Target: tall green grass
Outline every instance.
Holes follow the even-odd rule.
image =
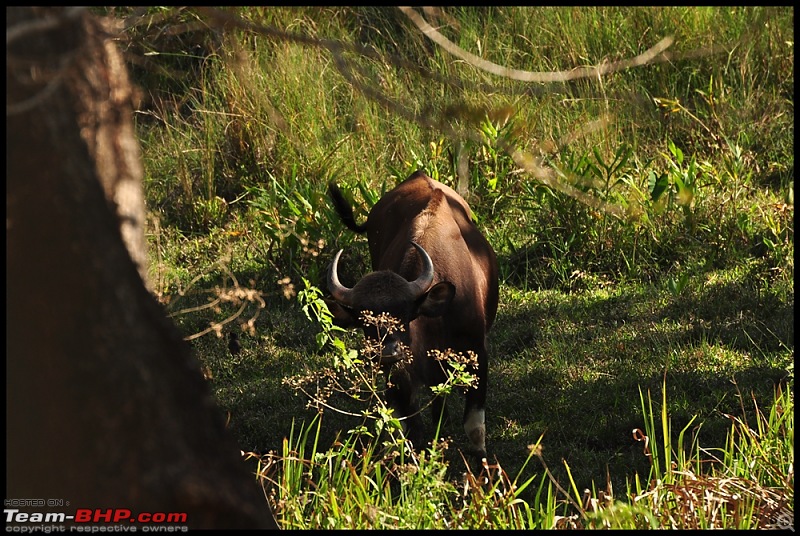
[[[793,528],[793,395],[788,389],[778,389],[767,414],[755,404],[749,418],[755,421],[755,430],[743,419],[733,417],[725,446],[705,450],[698,441],[695,429],[703,423],[690,422],[677,433],[677,443],[671,443],[675,433],[667,407],[667,384],[662,385],[660,411],[654,408],[650,393],[641,395],[643,427],[632,431],[651,467],[647,475],[634,474],[624,496],[617,496],[609,482],[600,488],[579,489],[567,467],[569,488],[562,487],[547,469],[524,480],[520,476],[530,460],[541,456],[541,441],[529,446],[529,455],[518,476],[509,475],[499,463],[484,463],[476,475],[465,460],[466,470],[457,482],[447,478],[446,441],[436,443],[415,456],[404,457],[402,441],[379,443],[366,428],[351,431],[326,450],[319,443],[320,420],[314,419],[306,427],[292,428],[279,453],[249,454],[258,460],[257,472],[281,527],[289,529],[695,529],[738,529]],[[530,486],[534,498],[528,501],[523,494]]]
[[[493,92],[480,90],[487,77],[434,48],[394,11],[340,8],[310,10],[276,9],[242,11],[242,16],[257,23],[264,20],[311,38],[339,38],[358,44],[368,34],[374,40],[365,44],[388,59],[344,55],[362,83],[375,87],[391,106],[367,98],[338,71],[332,54],[325,49],[244,32],[225,34],[189,80],[179,109],[175,101],[158,100],[147,113],[159,122],[142,130],[146,153],[164,157],[147,160],[149,196],[161,219],[191,234],[238,223],[263,232],[273,248],[289,249],[296,257],[307,243],[347,239],[326,226],[325,184],[332,179],[354,189],[357,201],[368,206],[375,199],[362,193],[385,190],[421,166],[439,180],[456,185],[455,161],[466,151],[471,178],[469,198],[483,227],[498,249],[510,257],[506,277],[546,286],[568,286],[568,267],[580,264],[595,273],[650,279],[683,257],[693,264],[708,253],[697,241],[735,253],[753,250],[788,261],[787,242],[792,239],[791,216],[780,203],[793,196],[790,177],[793,169],[791,94],[791,30],[784,11],[754,8],[603,8],[505,8],[453,10],[458,24],[442,28],[467,49],[516,68],[538,70],[598,64],[640,53],[661,36],[675,35],[674,58],[704,47],[724,47],[726,52],[629,69],[599,81],[586,80],[537,89],[535,97],[520,92],[528,88],[509,80],[492,79]],[[565,175],[563,181],[584,197],[576,198],[548,187],[519,171],[500,143],[510,139],[525,151],[545,151],[546,162]],[[472,132],[480,142],[452,139],[408,120],[402,108]],[[301,240],[283,242],[284,226],[303,222],[287,198],[307,206],[302,217],[320,227]],[[399,61],[413,56],[423,69],[452,77],[433,82]],[[602,210],[603,206],[617,207],[629,216],[621,221]],[[556,263],[536,270],[529,258],[553,258]],[[612,118],[604,127],[577,134],[602,117]],[[502,218],[514,218],[518,226],[497,225]],[[586,209],[583,198],[599,203]],[[447,83],[457,77],[464,88]]]

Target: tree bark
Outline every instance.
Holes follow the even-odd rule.
[[[77,8],[8,8],[7,13],[7,470],[6,499],[56,499],[70,502],[62,511],[78,509],[127,509],[133,512],[186,513],[189,528],[278,528],[254,475],[249,474],[236,445],[228,433],[191,349],[146,287],[141,186],[141,166],[131,118],[131,91],[121,60],[99,19]]]

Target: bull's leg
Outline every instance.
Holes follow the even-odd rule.
[[[487,391],[488,361],[488,353],[484,342],[478,353],[478,365],[477,374],[478,380],[476,388],[467,389],[464,414],[464,430],[478,456],[486,458],[486,443],[485,410]]]
[[[423,438],[423,425],[418,406],[415,400],[414,385],[408,370],[400,369],[392,371],[389,376],[391,385],[388,387],[386,395],[387,405],[394,410],[394,415],[401,420],[404,434],[416,448],[422,447]]]

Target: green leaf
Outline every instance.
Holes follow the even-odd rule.
[[[670,278],[667,283],[668,288],[673,295],[677,295],[685,288],[689,281],[689,277],[687,273],[682,273],[676,278]]]
[[[667,189],[669,185],[668,177],[666,173],[656,176],[655,172],[651,170],[648,177],[648,188],[651,196],[651,200],[655,202],[658,201],[661,196]]]
[[[668,147],[670,151],[674,157],[678,165],[682,164],[684,157],[682,150],[676,146],[671,139],[668,143]]]

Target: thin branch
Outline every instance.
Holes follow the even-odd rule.
[[[24,22],[7,29],[7,48],[14,41],[28,34],[47,31],[57,27],[66,22],[76,18],[89,8],[86,7],[69,7],[64,9],[62,15],[58,16],[50,16],[35,20]]]
[[[574,187],[568,181],[571,173],[556,170],[543,164],[540,158],[506,142],[501,148],[509,154],[517,166],[544,184],[573,198],[598,211],[607,213],[621,220],[638,217],[635,212],[628,212],[622,207],[601,200]],[[398,102],[394,101],[375,87],[367,86],[355,77],[353,71],[342,55],[334,53],[334,63],[341,74],[362,93],[392,111],[408,120],[427,127],[440,129],[451,138],[463,137],[480,144],[482,140],[478,133],[465,129],[458,131],[450,124],[443,121],[437,122],[422,114],[415,112]],[[565,141],[571,142],[580,137],[607,126],[611,121],[608,115],[591,122],[569,136]]]
[[[246,300],[234,314],[219,322],[216,322],[204,330],[185,337],[184,340],[189,341],[196,339],[213,331],[219,332],[223,326],[231,322],[240,316],[249,304]]]
[[[7,104],[6,111],[7,117],[29,111],[51,96],[59,87],[65,76],[72,61],[75,57],[75,54],[71,54],[67,57],[61,60],[62,65],[49,82],[39,91],[31,97],[20,102]]]
[[[426,128],[438,129],[451,139],[468,139],[477,143],[484,142],[478,132],[458,126],[458,121],[470,122],[474,115],[470,110],[427,110],[419,112],[383,91],[357,63],[346,58],[348,52],[364,58],[378,60],[425,74],[429,79],[461,89],[490,86],[486,84],[471,84],[458,79],[449,78],[397,57],[384,55],[370,47],[287,32],[274,27],[257,24],[244,20],[239,16],[217,8],[196,7],[195,11],[223,27],[236,27],[270,37],[326,50],[331,53],[336,68],[342,76],[365,96],[397,115]],[[667,55],[665,51],[673,42],[672,38],[665,38],[646,52],[634,58],[594,67],[551,73],[535,73],[504,68],[470,54],[453,44],[427,23],[417,12],[410,8],[400,8],[429,37],[452,53],[479,67],[494,73],[524,81],[563,82],[583,77],[598,77],[616,71],[676,57]],[[613,205],[576,188],[571,183],[577,182],[571,172],[559,170],[544,164],[542,159],[513,145],[507,141],[500,148],[508,153],[519,168],[549,187],[568,195],[594,209],[621,219],[637,218],[636,209]],[[610,119],[605,117],[587,125],[565,138],[562,145],[610,123]],[[528,91],[545,91],[535,86],[528,86]],[[715,49],[703,49],[701,53],[712,52]],[[508,92],[500,88],[498,92]]]
[[[561,82],[582,78],[596,78],[614,72],[646,64],[651,62],[673,44],[674,40],[671,36],[665,37],[655,45],[643,53],[633,58],[605,64],[599,66],[581,67],[569,71],[543,72],[526,71],[508,68],[483,59],[466,51],[448,39],[434,28],[411,7],[398,7],[402,12],[430,39],[451,54],[460,58],[473,66],[499,76],[525,82],[538,82],[542,83]]]
[[[41,19],[28,21],[17,24],[7,30],[7,63],[14,66],[17,62],[9,56],[8,48],[15,41],[28,35],[50,31],[82,15],[88,9],[84,7],[68,7],[58,16],[48,16]],[[54,94],[61,84],[67,72],[77,57],[77,51],[68,51],[58,59],[59,67],[45,86],[32,96],[20,102],[7,104],[6,111],[7,117],[29,111]]]
[[[326,49],[333,54],[345,52],[351,52],[366,58],[389,63],[397,67],[421,74],[427,80],[447,85],[463,91],[477,91],[487,93],[496,93],[516,95],[530,95],[543,94],[546,90],[533,86],[529,86],[523,89],[513,89],[498,87],[494,85],[485,83],[474,83],[456,78],[444,76],[440,73],[427,69],[418,62],[413,62],[396,55],[381,53],[370,47],[328,39],[317,38],[295,33],[287,32],[268,25],[257,24],[244,20],[239,15],[232,15],[218,8],[204,7],[194,8],[198,13],[223,26],[235,27],[270,37],[319,48]]]

